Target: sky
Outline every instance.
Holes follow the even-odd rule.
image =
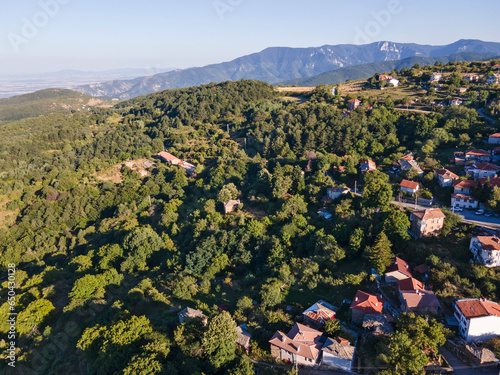
[[[389,0],[359,0],[355,2],[340,0],[187,0],[178,1],[162,0],[4,0],[0,14],[0,75],[12,75],[51,72],[67,69],[94,71],[118,68],[138,68],[155,70],[168,67],[185,68],[227,61],[274,46],[303,47],[342,44],[364,44],[384,40],[439,45],[451,43],[461,39],[480,39],[486,41],[500,42],[500,24],[497,19],[500,4],[498,0],[469,1]]]

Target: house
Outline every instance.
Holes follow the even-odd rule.
[[[367,314],[382,314],[383,308],[385,302],[385,298],[377,296],[358,290],[351,304],[350,308],[352,312],[352,322],[359,325],[363,324],[364,316]]]
[[[369,159],[361,162],[360,167],[359,167],[362,174],[374,170],[376,170],[376,163]]]
[[[405,157],[401,158],[399,163],[402,171],[406,171],[411,169],[413,168],[418,171],[418,175],[421,179],[424,173],[423,171],[418,164],[414,159],[407,159]]]
[[[465,87],[461,87],[457,89],[457,94],[459,94],[460,95],[465,93],[466,91],[467,93],[467,88]]]
[[[425,280],[428,278],[428,272],[430,271],[430,267],[425,263],[414,267],[414,269],[415,273],[419,274],[422,279]]]
[[[353,110],[357,108],[361,103],[361,101],[357,99],[352,99],[348,101],[348,108],[349,110]]]
[[[500,133],[494,133],[489,136],[488,143],[491,144],[500,144]]]
[[[420,185],[418,183],[404,179],[403,179],[401,183],[400,184],[400,190],[411,194],[413,195],[414,194],[420,189]]]
[[[492,161],[499,161],[500,159],[500,147],[495,147],[492,152]]]
[[[425,314],[429,313],[436,314],[441,307],[441,306],[435,294],[429,291],[421,290],[402,290],[399,294],[401,305],[401,311],[408,313]]]
[[[288,334],[278,331],[275,333],[269,342],[271,346],[271,355],[275,358],[279,359],[283,361],[301,365],[312,366],[317,365],[323,345],[321,338],[322,336],[322,332],[298,323],[296,323],[289,332]]]
[[[387,83],[395,87],[399,87],[398,86],[400,82],[398,79],[392,78],[388,80]]]
[[[477,179],[477,183],[482,187],[486,185],[486,184],[491,188],[496,187],[500,187],[500,178],[498,177],[495,177],[491,178],[479,178]]]
[[[451,206],[453,207],[457,207],[474,209],[478,207],[479,203],[472,195],[466,194],[456,193],[458,194],[452,194],[451,197]]]
[[[425,290],[425,287],[423,283],[416,279],[412,277],[406,277],[408,278],[398,280],[398,288],[400,292],[403,291],[412,291]]]
[[[192,164],[184,161],[181,161],[178,165],[184,169],[185,169],[187,173],[189,176],[193,176],[196,174],[195,171],[196,167]]]
[[[365,330],[369,331],[373,335],[390,335],[394,333],[394,330],[391,324],[394,320],[391,315],[387,314],[366,314],[363,321],[362,326]]]
[[[478,184],[474,181],[466,180],[458,180],[453,182],[454,192],[456,194],[460,193],[467,194],[471,194],[473,188]]]
[[[178,164],[182,161],[173,155],[165,151],[162,151],[157,154],[164,162],[166,162],[169,164],[177,165]]]
[[[433,208],[431,209],[417,210],[412,212],[410,215],[411,229],[418,237],[422,237],[426,236],[437,235],[443,226],[444,222],[445,216],[439,208]]]
[[[462,99],[458,98],[455,98],[450,100],[450,105],[453,105],[458,106],[462,104],[463,103]]]
[[[492,74],[494,75],[490,75],[487,79],[487,83],[490,84],[495,84],[499,82],[500,74]]]
[[[496,70],[500,69],[500,64],[495,64],[492,68],[492,69]]]
[[[328,366],[347,372],[352,372],[354,362],[355,346],[352,346],[349,341],[340,337],[335,338],[337,339],[327,338],[327,339],[322,349],[322,364]]]
[[[208,318],[202,311],[193,309],[189,307],[186,307],[185,309],[178,313],[179,321],[181,323],[183,323],[188,320],[194,318],[201,318],[202,321],[204,325],[206,325],[208,320]]]
[[[437,73],[433,73],[430,77],[430,81],[433,82],[437,82],[442,79],[442,74]]]
[[[500,166],[494,164],[488,163],[475,163],[469,166],[466,166],[465,170],[467,174],[468,174],[474,178],[482,178],[495,177],[500,170]]]
[[[336,308],[332,305],[321,300],[320,300],[303,312],[304,320],[305,322],[317,327],[317,328],[321,328],[329,319],[334,319],[335,315]]]
[[[409,270],[409,266],[406,261],[398,257],[395,257],[394,261],[389,267],[388,266],[384,275],[386,283],[394,283],[412,276]]]
[[[237,344],[238,344],[244,349],[246,353],[248,353],[250,349],[250,341],[252,337],[252,336],[248,330],[246,324],[239,325],[241,326],[236,327],[237,337]]]
[[[466,74],[462,76],[462,80],[463,79],[470,82],[475,82],[479,81],[479,75],[475,74]]]
[[[460,299],[455,302],[455,317],[459,323],[459,331],[461,335],[467,342],[478,341],[485,341],[500,335],[500,305],[497,303],[483,299]]]
[[[492,159],[490,153],[484,150],[480,149],[474,149],[476,150],[472,150],[466,151],[465,156],[465,160],[467,161],[471,161],[488,162]]]
[[[348,194],[350,191],[350,189],[344,186],[342,187],[335,187],[327,189],[327,194],[328,198],[333,200],[338,198],[342,196],[343,195]]]
[[[452,172],[447,169],[441,169],[435,171],[435,177],[437,178],[438,182],[441,187],[452,186],[454,180],[458,180],[459,176]]]
[[[234,211],[241,203],[242,202],[238,199],[239,200],[230,200],[226,202],[223,202],[224,214],[226,214]]]
[[[500,239],[496,236],[478,236],[472,238],[470,244],[470,250],[473,255],[475,260],[487,267],[500,267]]]
[[[327,220],[331,220],[333,217],[333,215],[327,211],[326,207],[321,207],[317,212],[317,214],[321,217],[322,217]]]

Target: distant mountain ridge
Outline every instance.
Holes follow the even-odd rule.
[[[114,97],[122,99],[126,99],[167,89],[194,86],[214,82],[220,82],[228,80],[251,79],[260,80],[273,84],[295,79],[310,77],[344,67],[384,61],[391,61],[400,60],[416,56],[425,57],[434,57],[447,56],[458,53],[472,52],[496,55],[500,55],[500,43],[490,42],[485,42],[478,40],[460,40],[454,43],[442,46],[422,45],[411,43],[397,43],[385,41],[362,45],[327,45],[320,47],[301,48],[275,47],[268,48],[260,52],[241,57],[232,61],[200,67],[173,71],[129,80],[115,80],[101,83],[78,86],[75,90],[88,95],[102,97]]]
[[[322,84],[333,85],[344,82],[347,80],[357,80],[371,77],[376,73],[390,72],[394,69],[399,70],[412,67],[417,63],[422,66],[427,65],[432,65],[436,62],[444,63],[462,61],[483,61],[500,58],[500,56],[487,53],[463,52],[447,56],[431,57],[425,57],[415,56],[400,60],[378,62],[347,67],[331,71],[310,77],[296,79],[283,82],[281,84],[288,86],[294,85],[307,87]]]

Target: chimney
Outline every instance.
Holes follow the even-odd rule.
[[[356,303],[358,301],[358,297],[356,297],[355,299]]]

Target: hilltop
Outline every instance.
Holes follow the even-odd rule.
[[[69,89],[45,89],[36,92],[8,98],[0,99],[0,123],[19,120],[25,118],[35,117],[48,114],[57,113],[69,113],[77,111],[89,111],[91,107],[98,106],[110,106],[104,100],[85,95]]]

